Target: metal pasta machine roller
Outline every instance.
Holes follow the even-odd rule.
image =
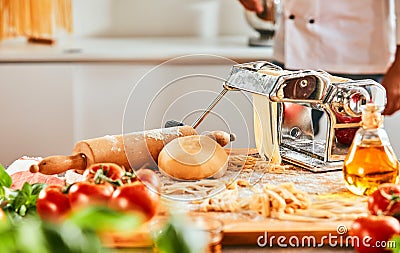
[[[277,138],[282,160],[287,163],[316,172],[324,172],[342,169],[342,165],[355,133],[360,126],[361,116],[361,106],[367,103],[372,102],[384,108],[386,104],[386,91],[380,84],[372,80],[351,80],[333,76],[321,70],[316,71],[312,70],[287,71],[271,63],[263,61],[234,65],[229,76],[225,82],[223,91],[218,96],[196,121],[193,125],[195,129],[224,95],[229,90],[240,90],[265,96],[270,107],[273,103],[277,103]],[[316,136],[312,120],[312,110],[321,111],[323,116],[320,123],[320,133]]]

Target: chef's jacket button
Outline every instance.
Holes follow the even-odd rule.
[[[315,20],[314,19],[310,19],[309,22],[311,24],[315,23]]]
[[[289,19],[293,20],[294,18],[295,20],[295,15],[291,14],[290,16],[289,14]]]

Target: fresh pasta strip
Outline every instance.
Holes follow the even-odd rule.
[[[344,201],[337,197],[331,198],[317,198],[300,190],[296,189],[293,183],[285,183],[278,185],[267,184],[258,189],[242,180],[237,182],[220,194],[200,202],[198,210],[207,212],[212,211],[234,212],[253,211],[262,216],[267,217],[285,220],[309,222],[325,220],[334,220],[353,219],[360,216],[366,215],[365,211],[366,209],[364,205],[360,205],[358,201]],[[243,188],[248,188],[253,194],[249,197],[242,197],[239,191]]]
[[[165,194],[185,194],[187,193],[201,195],[205,196],[208,194],[218,186],[222,186],[226,184],[225,183],[220,181],[214,180],[199,180],[201,181],[189,182],[177,182],[173,184],[163,186],[162,191]]]
[[[249,209],[255,211],[259,214],[266,217],[270,217],[271,213],[271,207],[269,203],[269,197],[265,194],[261,194],[261,193],[253,196],[253,201],[248,205]]]
[[[281,164],[282,160],[279,152],[278,133],[278,114],[277,103],[270,103],[269,98],[266,96],[255,94],[253,94],[254,125],[254,133],[256,146],[258,151],[261,156],[264,156],[269,159],[272,163],[277,164]]]
[[[234,156],[230,156],[229,161],[229,168],[235,169],[250,170],[279,173],[283,172],[287,169],[292,168],[292,166],[290,165],[283,165],[264,160],[260,160],[260,159],[255,157],[244,155],[238,155]]]
[[[232,187],[227,189],[220,194],[205,200],[200,204],[201,210],[214,211],[219,211],[221,210],[233,212],[237,211],[236,209],[232,210],[226,209],[226,203],[229,203],[233,206],[238,207],[231,202],[239,202],[241,207],[246,210],[253,210],[262,215],[269,216],[274,213],[285,213],[287,208],[293,210],[296,208],[303,208],[308,206],[309,200],[305,197],[305,193],[294,193],[282,195],[282,189],[290,190],[295,189],[288,184],[284,184],[282,187],[269,185],[262,187],[261,191],[257,192],[253,188],[254,194],[249,198],[241,198],[238,190],[242,187],[248,187],[252,186],[243,182],[245,180],[242,180],[239,187],[238,183],[232,184]],[[224,208],[218,206],[219,202],[224,204]],[[296,195],[301,196],[299,199]],[[285,200],[285,196],[289,198]],[[296,206],[292,204],[296,202]]]
[[[232,212],[236,212],[241,210],[239,202],[237,202],[235,197],[232,196],[238,196],[238,188],[236,185],[235,187],[228,189],[212,198],[209,198],[201,203],[200,206],[200,211],[215,211]]]

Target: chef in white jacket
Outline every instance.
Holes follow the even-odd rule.
[[[400,0],[283,0],[282,13],[274,39],[274,59],[284,64],[286,69],[322,69],[335,75],[358,75],[363,77],[383,75],[382,84],[387,89],[387,105],[384,113],[390,115],[400,109]],[[259,0],[239,0],[246,9],[262,13],[262,6]],[[398,18],[396,26],[396,15]]]

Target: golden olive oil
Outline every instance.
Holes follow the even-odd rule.
[[[399,165],[390,146],[376,145],[359,145],[353,150],[352,150],[344,164],[344,168],[343,169],[346,186],[350,191],[358,195],[369,195],[377,189],[380,184],[387,183],[397,183],[399,174]]]
[[[399,163],[390,143],[386,132],[383,128],[383,117],[380,112],[384,109],[374,104],[366,104],[362,109],[362,127],[356,133],[349,151],[344,161],[343,172],[345,184],[348,189],[355,194],[360,195],[371,195],[382,183],[397,183],[399,176]]]

